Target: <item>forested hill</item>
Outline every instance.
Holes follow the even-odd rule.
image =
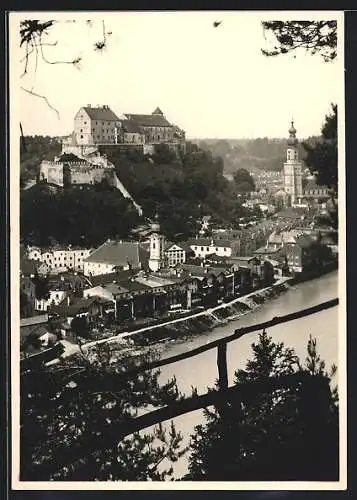
[[[224,162],[224,169],[225,173],[233,173],[238,169],[243,168],[250,171],[265,170],[274,171],[281,170],[286,156],[286,147],[287,145],[286,138],[257,138],[255,139],[197,139],[193,140],[199,147],[210,152],[215,156],[221,156]],[[300,156],[303,160],[306,154],[301,143],[299,143]],[[314,138],[310,138],[306,141],[311,142]]]
[[[179,158],[172,154],[167,147],[161,146],[154,155],[149,157],[136,151],[129,153],[119,153],[115,149],[103,151],[114,165],[119,178],[136,202],[143,208],[144,218],[152,218],[158,212],[162,229],[167,238],[174,241],[184,240],[196,234],[199,228],[199,221],[203,215],[211,215],[213,219],[228,225],[236,223],[239,217],[247,215],[247,209],[243,207],[237,196],[239,186],[228,181],[223,174],[223,160],[214,156],[208,151],[203,151],[193,144],[188,144],[186,153]],[[127,238],[134,226],[142,222],[130,202],[122,197],[118,190],[109,187],[105,183],[81,190],[77,188],[55,189],[42,183],[21,191],[21,235],[23,242],[41,245],[47,245],[54,242],[65,244],[70,243],[83,246],[96,246],[107,238]]]

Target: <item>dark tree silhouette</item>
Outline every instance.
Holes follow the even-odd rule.
[[[293,350],[284,347],[283,343],[275,344],[265,331],[259,337],[259,342],[252,345],[253,357],[247,363],[246,368],[237,370],[235,374],[235,385],[256,384],[256,390],[249,393],[241,400],[233,397],[223,408],[205,409],[206,422],[195,427],[195,433],[192,437],[188,480],[235,480],[239,481],[304,480],[338,480],[338,399],[337,390],[330,387],[331,377],[337,372],[334,365],[328,373],[316,350],[316,341],[310,337],[307,348],[307,357],[303,367]],[[269,388],[268,382],[282,376],[289,376],[290,383],[278,389]]]
[[[172,478],[172,464],[186,451],[182,445],[182,438],[173,425],[166,430],[162,425],[157,425],[152,432],[136,433],[121,440],[113,440],[112,447],[104,446],[96,452],[88,452],[87,447],[91,443],[91,439],[112,426],[119,426],[136,416],[140,409],[163,406],[180,398],[174,378],[160,387],[158,379],[160,371],[146,372],[124,381],[121,375],[123,370],[132,368],[139,363],[154,360],[154,352],[135,358],[129,358],[106,345],[97,348],[95,355],[87,356],[83,354],[66,361],[54,367],[43,367],[25,374],[21,378],[21,480],[32,480],[102,481],[111,480],[166,480]],[[111,363],[112,358],[116,356],[116,363]],[[78,447],[82,450],[84,454],[78,454]]]
[[[267,56],[273,56],[290,53],[302,48],[313,55],[318,54],[327,62],[332,61],[337,57],[337,20],[331,20],[329,21],[273,21],[261,22],[265,33],[270,33],[274,35],[275,39],[275,46],[271,49],[262,49],[262,53]]]
[[[325,121],[321,130],[321,136],[315,140],[312,144],[307,141],[302,144],[306,152],[305,162],[309,168],[311,172],[317,176],[318,184],[325,185],[332,190],[334,196],[336,196],[338,184],[338,149],[337,126],[337,105],[332,104],[330,113],[325,117]]]

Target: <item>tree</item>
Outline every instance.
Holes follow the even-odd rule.
[[[259,342],[252,344],[253,358],[248,361],[245,370],[240,369],[236,371],[234,384],[246,388],[248,383],[253,388],[240,399],[232,397],[223,407],[216,407],[212,410],[205,410],[205,423],[196,427],[195,432],[191,439],[191,454],[189,460],[189,475],[184,479],[197,480],[323,480],[338,480],[338,408],[337,389],[332,390],[330,386],[331,378],[336,371],[335,367],[327,374],[324,363],[317,354],[316,341],[310,337],[308,345],[308,356],[303,367],[292,349],[288,349],[281,343],[274,343],[265,331],[259,335]],[[290,383],[273,390],[268,382],[277,380],[282,376],[289,376]]]
[[[43,276],[39,276],[37,272],[36,273],[34,278],[35,290],[35,295],[38,300],[44,299],[48,299],[50,297],[49,288],[49,281],[47,276],[41,277]]]
[[[312,174],[316,175],[318,184],[327,186],[332,192],[335,197],[337,193],[338,183],[338,156],[337,122],[337,105],[331,103],[331,112],[326,115],[324,123],[321,130],[321,136],[315,140],[312,144],[306,141],[302,143],[306,153],[305,162],[309,168]]]
[[[28,295],[21,290],[20,291],[20,318],[25,318],[32,315],[33,311],[33,305],[29,300]]]
[[[326,115],[324,123],[321,130],[321,136],[311,143],[306,141],[302,144],[306,152],[305,162],[311,171],[315,176],[318,184],[327,186],[330,191],[331,198],[335,211],[332,215],[332,224],[337,227],[338,220],[336,199],[338,191],[338,148],[337,125],[337,105],[332,104],[330,114]]]
[[[136,433],[121,440],[104,440],[104,434],[113,429],[119,429],[146,408],[163,406],[180,398],[174,378],[160,387],[158,380],[160,371],[144,372],[127,379],[122,377],[123,371],[134,367],[143,362],[155,359],[156,354],[152,351],[144,355],[128,358],[126,354],[104,345],[87,355],[83,353],[54,367],[43,367],[35,371],[24,374],[21,378],[21,468],[21,480],[67,480],[71,481],[116,480],[161,480],[170,479],[172,475],[172,464],[186,451],[182,446],[182,438],[173,425],[167,429],[162,425],[158,425],[153,432]],[[95,438],[100,443],[99,450],[91,452],[87,448]]]
[[[337,21],[333,20],[329,21],[272,21],[262,22],[263,29],[265,34],[272,34],[275,39],[275,43],[273,49],[267,50],[262,49],[262,53],[267,56],[273,56],[290,53],[300,49],[305,49],[305,51],[313,55],[318,54],[327,62],[332,61],[337,57]]]
[[[240,192],[245,192],[254,191],[255,189],[255,185],[254,180],[250,173],[245,169],[244,168],[240,168],[234,173],[233,177],[234,183],[235,181],[237,191]]]
[[[76,335],[84,338],[88,338],[89,334],[89,328],[87,320],[85,317],[78,316],[74,317],[71,323],[71,329]]]

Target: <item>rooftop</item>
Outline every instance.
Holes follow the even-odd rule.
[[[90,262],[104,263],[116,266],[125,266],[130,265],[134,268],[139,268],[146,265],[149,257],[149,252],[141,246],[139,242],[123,241],[108,240],[99,247],[94,252],[83,261]]]
[[[172,127],[171,123],[161,114],[157,114],[154,112],[155,114],[148,115],[144,114],[125,114],[129,121],[134,121],[138,126],[151,127]]]
[[[110,107],[105,105],[103,106],[94,107],[90,106],[86,106],[80,109],[84,109],[89,116],[92,120],[111,121],[119,121],[119,117],[109,108]]]

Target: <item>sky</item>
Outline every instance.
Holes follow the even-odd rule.
[[[260,21],[279,17],[283,13],[261,12],[228,12],[201,11],[197,12],[150,12],[12,13],[10,34],[17,43],[19,19],[54,19],[58,20],[47,41],[58,45],[42,47],[47,60],[54,61],[67,61],[79,56],[83,58],[78,69],[69,64],[48,64],[39,58],[36,72],[34,53],[31,57],[27,75],[22,77],[24,51],[12,50],[10,60],[14,75],[12,89],[25,135],[67,135],[73,130],[73,117],[80,107],[89,104],[108,104],[116,114],[129,113],[150,114],[158,105],[169,120],[184,129],[188,138],[222,138],[285,137],[293,117],[300,138],[318,134],[332,102],[341,102],[343,85],[343,62],[341,58],[332,63],[326,63],[318,56],[311,56],[301,51],[295,59],[290,55],[267,58],[261,52],[261,48],[267,48],[269,43],[264,37]],[[101,38],[102,19],[109,34],[107,48],[101,52],[93,50],[94,42]],[[47,106],[44,100],[22,91],[21,86],[45,97],[58,110],[59,116]],[[319,18],[335,19],[338,13],[317,12]],[[298,12],[299,18],[311,19],[315,14]],[[217,20],[223,23],[215,29],[212,23]],[[92,20],[92,27],[87,26],[86,19]]]

